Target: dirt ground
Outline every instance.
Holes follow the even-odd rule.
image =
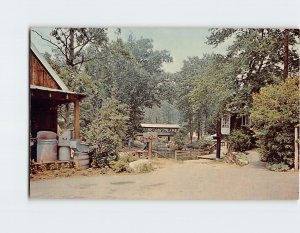
[[[30,198],[49,199],[118,199],[125,200],[129,199],[136,200],[144,199],[149,200],[243,200],[274,200],[299,199],[299,172],[273,172],[266,169],[265,164],[259,161],[259,157],[256,151],[253,150],[248,153],[249,165],[242,167],[227,164],[221,161],[217,161],[204,159],[180,162],[176,162],[173,160],[159,160],[154,163],[159,168],[152,172],[144,174],[109,174],[101,175],[95,174],[89,175],[73,176],[65,178],[59,178],[43,180],[31,180],[30,185]]]

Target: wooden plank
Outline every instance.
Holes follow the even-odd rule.
[[[74,103],[74,139],[80,139],[80,111],[79,100],[75,100]]]
[[[37,58],[31,52],[30,55],[30,84],[32,84],[38,86],[42,86],[51,88],[56,89],[60,89],[60,88],[56,82],[45,68]]]

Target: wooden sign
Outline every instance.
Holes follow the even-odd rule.
[[[151,142],[157,140],[158,136],[157,132],[144,132],[143,134],[144,142]]]
[[[224,135],[230,135],[230,118],[231,118],[230,114],[225,114],[222,116],[221,123],[221,134]]]

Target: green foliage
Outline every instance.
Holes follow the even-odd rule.
[[[63,62],[66,66],[70,67],[74,70],[79,71],[83,63],[95,59],[93,52],[87,53],[87,48],[96,52],[108,42],[107,33],[107,28],[71,28],[55,27],[50,33],[50,38],[44,36],[37,31],[31,30],[38,35],[44,40],[50,43],[54,48],[56,55],[59,60],[63,60]]]
[[[259,92],[260,88],[270,84],[274,84],[278,83],[283,75],[284,61],[284,43],[285,29],[256,29],[250,28],[242,29],[238,28],[236,29],[211,29],[211,34],[208,38],[207,44],[217,46],[221,44],[225,41],[231,41],[231,45],[227,49],[226,59],[231,68],[233,75],[229,76],[231,82],[230,84],[234,90],[234,95],[231,100],[229,105],[227,106],[230,111],[239,115],[249,114],[252,104],[251,94]],[[297,53],[296,42],[296,38],[299,38],[299,29],[288,29],[289,44],[288,61],[289,59],[288,66],[289,74],[293,75],[299,72],[299,54]]]
[[[128,136],[133,136],[139,129],[140,124],[143,118],[145,108],[151,108],[152,106],[159,105],[166,87],[169,82],[169,77],[163,73],[162,66],[163,63],[173,61],[168,52],[164,50],[160,51],[153,49],[153,41],[148,39],[142,39],[136,40],[130,37],[127,43],[119,39],[110,43],[96,55],[98,59],[88,63],[85,66],[86,72],[94,78],[102,89],[105,96],[110,97],[114,97],[122,103],[128,104]]]
[[[150,172],[154,170],[153,166],[150,164],[151,165],[145,164],[143,164],[139,171],[139,173],[146,173]]]
[[[176,107],[165,100],[162,102],[160,107],[156,106],[155,106],[151,108],[146,108],[145,111],[144,120],[142,120],[146,123],[161,123],[174,124],[178,124],[179,122],[180,112],[175,108]]]
[[[127,137],[133,137],[135,132],[139,131],[140,124],[143,118],[145,108],[159,107],[161,100],[171,98],[169,87],[173,84],[171,74],[164,73],[162,63],[173,61],[169,52],[165,50],[155,50],[153,46],[153,41],[149,39],[143,38],[137,40],[130,36],[126,42],[121,39],[114,41],[108,41],[106,28],[53,28],[48,38],[36,31],[41,38],[49,42],[55,49],[53,50],[54,60],[50,54],[45,54],[46,59],[57,72],[69,89],[76,92],[84,93],[89,96],[81,102],[81,126],[85,127],[99,116],[104,99],[109,98],[116,98],[119,102],[128,105],[127,112],[128,119],[127,124]],[[65,118],[65,110],[62,106],[59,110],[59,115],[61,119]],[[72,122],[72,119],[65,119],[61,122]],[[63,127],[73,127],[71,125]]]
[[[228,138],[228,142],[233,151],[239,152],[243,152],[247,150],[251,149],[252,145],[252,137],[249,131],[247,131],[243,129],[237,129],[233,130]]]
[[[184,121],[189,125],[190,136],[195,131],[199,134],[205,132],[207,132],[211,125],[214,125],[216,121],[222,113],[232,93],[230,82],[227,80],[230,76],[232,72],[230,68],[230,64],[226,62],[225,58],[221,55],[214,55],[206,55],[202,58],[194,57],[184,61],[183,67],[179,73],[177,79],[177,94],[178,92],[177,101],[177,105],[182,114]]]
[[[110,161],[109,163],[110,169],[111,167],[113,171],[117,173],[123,172],[127,172],[125,171],[129,172],[129,166],[128,162],[122,161],[123,160],[118,160],[116,161]]]
[[[210,148],[213,144],[213,142],[209,140],[204,139],[200,139],[187,145],[187,148],[196,149],[207,150],[211,149]]]
[[[119,157],[119,160],[125,162],[125,163],[129,163],[133,162],[137,160],[137,157],[130,155],[126,156]]]
[[[113,99],[108,99],[104,104],[101,110],[98,118],[92,121],[84,131],[83,134],[84,138],[89,145],[89,151],[92,157],[94,167],[103,167],[109,164],[110,161],[117,160],[118,156],[118,149],[120,148],[122,140],[125,138],[126,128],[126,123],[128,119],[126,115],[126,106],[120,104],[117,100]]]
[[[266,168],[272,171],[281,172],[285,172],[289,170],[289,166],[284,163],[267,163]]]
[[[219,55],[206,55],[203,59],[204,67],[199,74],[195,77],[193,90],[189,94],[194,111],[199,111],[201,114],[206,116],[208,122],[213,122],[217,120],[221,114],[231,95],[230,85],[227,80],[228,72],[226,69],[229,64],[227,64],[223,56]]]
[[[181,128],[180,128],[177,133],[176,133],[174,137],[174,141],[175,145],[178,150],[182,150],[186,142],[187,131],[185,129]]]
[[[283,163],[287,165],[292,166],[294,162],[294,128],[298,125],[299,117],[299,76],[294,78],[289,78],[285,81],[277,85],[270,85],[261,89],[259,93],[253,95],[253,107],[251,113],[251,117],[253,121],[258,143],[262,157],[262,160],[274,163]]]

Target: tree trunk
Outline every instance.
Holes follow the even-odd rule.
[[[204,129],[204,133],[208,132],[207,131],[207,122],[208,114],[206,110],[205,113],[205,123],[204,127],[205,125]]]
[[[192,118],[191,116],[189,120],[190,132],[190,143],[192,143],[193,133],[192,119]]]
[[[284,34],[284,65],[283,76],[283,80],[285,80],[288,76],[288,65],[289,49],[289,45],[288,47],[289,41],[289,36],[288,38],[289,30],[287,29],[285,29]]]
[[[198,123],[197,126],[197,139],[199,142],[201,135],[201,124],[202,118],[200,113],[198,113],[198,117],[197,122]]]
[[[75,51],[74,46],[75,48],[74,41],[74,35],[75,31],[74,28],[70,28],[70,52],[69,65],[72,67],[74,67],[74,49]]]

